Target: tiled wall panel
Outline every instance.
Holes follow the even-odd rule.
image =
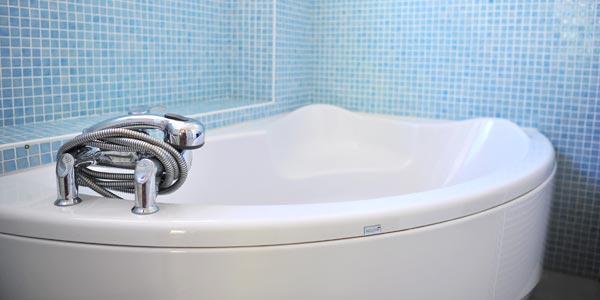
[[[74,1],[0,1],[0,37],[3,62],[10,64],[10,70],[18,69],[21,75],[30,72],[23,78],[14,75],[12,71],[2,73],[3,90],[11,90],[2,96],[2,103],[13,105],[0,112],[7,112],[8,118],[0,117],[0,175],[54,162],[57,149],[70,136],[88,126],[140,104],[157,104],[169,107],[169,111],[187,115],[201,113],[200,119],[209,129],[260,118],[288,111],[308,103],[311,91],[312,7],[311,2],[259,0],[198,1],[113,2],[101,3]],[[51,52],[57,55],[57,65],[40,66],[31,64],[36,58],[25,64],[30,71],[24,71],[21,55],[12,55],[40,47],[45,52],[42,39],[37,44],[30,39],[30,27],[38,28],[46,18],[50,18],[56,12],[57,19],[75,20],[88,18],[87,13],[100,22],[111,20],[117,24],[106,34],[104,25],[85,27],[84,36],[73,36],[74,49],[53,51],[53,37],[47,38]],[[90,101],[81,96],[82,106],[66,106],[61,115],[46,114],[45,106],[39,111],[42,115],[27,115],[29,100],[52,98],[62,102],[65,97],[77,97],[89,90],[95,91],[96,100]],[[80,65],[70,60],[79,43],[86,43],[89,34],[94,35],[94,42],[103,45],[109,43],[122,51],[99,52],[100,58],[82,61]],[[59,81],[45,81],[46,69],[50,69],[49,74],[74,67],[89,69],[90,74],[68,73],[66,84]],[[110,82],[92,81],[74,85],[72,78],[96,76],[95,72],[105,72],[112,75]],[[41,80],[41,86],[20,94],[12,91],[25,89],[13,83]],[[113,61],[122,61],[124,56],[130,56],[132,61],[128,68],[116,69],[110,66]],[[181,81],[168,78],[189,76],[194,78],[188,85],[180,85]],[[155,53],[154,46],[172,49],[159,55]],[[129,69],[139,69],[138,77],[128,76]],[[153,53],[156,60],[136,60]],[[16,53],[11,45],[17,43],[22,46]],[[139,42],[128,41],[133,36],[139,36]],[[99,62],[111,62],[106,70]],[[57,31],[59,47],[62,31]],[[128,28],[133,32],[128,35],[122,32]],[[11,64],[17,60],[21,63],[18,67]],[[108,75],[101,73],[98,78],[103,79]],[[114,12],[116,7],[127,12]],[[82,91],[68,94],[66,90]],[[16,111],[24,113],[14,118]],[[163,21],[153,24],[150,19]]]
[[[273,0],[232,0],[230,21],[231,35],[231,49],[232,53],[230,62],[231,74],[231,98],[236,99],[241,99],[259,102],[270,101],[273,95],[273,58],[274,53],[273,49],[275,16],[274,14],[275,8]]]
[[[314,70],[314,63],[315,59],[314,54],[313,34],[314,30],[313,25],[313,1],[299,0],[277,0],[276,45],[276,74],[275,79],[276,83],[275,96],[277,100],[292,103],[299,103],[309,101],[312,95],[312,85]]]
[[[224,1],[73,1],[1,0],[0,5],[0,63],[2,70],[0,85],[1,98],[0,109],[2,126],[19,125],[127,110],[131,106],[142,104],[180,104],[226,98],[230,88],[229,70],[225,67],[230,59],[229,3]]]

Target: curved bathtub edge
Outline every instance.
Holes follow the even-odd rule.
[[[536,130],[529,130],[528,134],[532,139],[532,147],[525,158],[488,175],[459,184],[423,192],[363,200],[328,203],[282,205],[258,205],[252,206],[160,203],[161,211],[157,215],[137,216],[130,213],[132,202],[84,195],[84,202],[74,207],[59,208],[52,205],[55,188],[49,178],[54,178],[51,166],[29,172],[1,178],[3,185],[12,186],[28,181],[27,191],[9,191],[5,187],[0,193],[3,198],[0,202],[0,231],[9,234],[69,241],[139,246],[174,247],[231,247],[303,243],[357,237],[365,235],[365,227],[379,226],[377,233],[395,232],[451,220],[484,211],[512,200],[529,192],[553,176],[554,164],[554,151],[548,140]],[[238,133],[234,132],[221,138],[234,138]],[[255,129],[249,134],[263,134]]]
[[[257,247],[219,248],[166,248],[115,246],[42,240],[0,235],[0,268],[5,271],[0,274],[0,298],[21,299],[93,299],[122,298],[124,294],[131,299],[165,299],[177,294],[177,299],[242,299],[246,300],[303,299],[342,299],[355,300],[375,297],[382,300],[404,298],[411,299],[510,300],[523,299],[539,281],[553,180],[549,180],[537,189],[504,205],[470,216],[419,228],[368,237],[311,243]],[[160,289],[131,289],[131,278],[135,278],[140,282],[158,282]],[[87,278],[70,288],[64,288],[66,278]],[[298,290],[290,294],[290,289]]]
[[[145,216],[132,215],[129,211],[133,202],[107,198],[83,196],[84,201],[77,206],[60,208],[53,206],[51,199],[36,204],[36,209],[23,209],[19,207],[7,207],[0,210],[0,231],[9,234],[47,239],[99,244],[162,247],[238,247],[293,244],[324,241],[365,236],[365,226],[381,226],[381,233],[396,232],[454,220],[485,211],[512,202],[506,199],[506,193],[500,189],[487,191],[484,185],[481,193],[471,193],[471,198],[464,198],[462,194],[451,197],[442,194],[429,199],[430,193],[423,193],[419,198],[412,195],[402,202],[402,197],[392,197],[360,201],[333,203],[329,206],[315,205],[303,205],[302,212],[291,210],[285,206],[208,206],[196,205],[192,208],[187,204],[161,204],[161,214]],[[547,185],[554,178],[554,172],[540,185],[522,196],[533,193]],[[487,198],[495,204],[482,209],[475,199]],[[439,196],[444,196],[448,201],[436,201]],[[398,201],[402,205],[389,206]],[[264,216],[273,217],[267,220]]]

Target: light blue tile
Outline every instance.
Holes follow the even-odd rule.
[[[17,158],[22,158],[27,157],[28,153],[28,152],[25,148],[21,146],[22,147],[17,147],[16,150]]]
[[[60,141],[53,141],[51,145],[52,145],[52,151],[55,151],[59,150],[59,149],[62,144],[63,143],[59,140]]]
[[[38,155],[40,152],[40,145],[38,144],[31,144],[29,149],[28,150],[29,155]]]
[[[3,151],[3,160],[12,160],[16,158],[14,149],[6,149],[4,150]]]
[[[5,160],[3,163],[4,169],[4,173],[7,173],[12,172],[16,170],[16,164],[15,160]]]
[[[42,155],[42,164],[47,164],[52,163],[53,159],[52,158],[52,154],[50,153],[45,153],[43,154]]]
[[[41,153],[43,154],[44,153],[49,153],[51,150],[50,143],[47,142],[45,143],[40,144]]]
[[[29,167],[29,163],[27,158],[21,158],[17,159],[17,167],[19,170],[28,168]]]
[[[29,157],[29,165],[30,167],[34,167],[40,165],[41,161],[40,156],[33,156]]]

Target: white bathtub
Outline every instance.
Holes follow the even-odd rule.
[[[70,207],[54,207],[56,192],[53,165],[0,178],[0,299],[330,299],[500,299],[515,300],[525,298],[539,280],[555,165],[553,148],[546,138],[534,129],[523,129],[502,119],[477,119],[458,122],[401,119],[392,117],[352,113],[332,106],[312,105],[282,116],[207,132],[206,146],[194,152],[193,168],[186,184],[173,195],[159,197],[160,212],[142,217],[129,212],[133,202],[85,195],[81,204]]]

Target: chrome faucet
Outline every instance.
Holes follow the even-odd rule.
[[[65,153],[58,158],[56,168],[58,195],[55,205],[60,206],[71,206],[80,203],[81,199],[79,198],[78,191],[75,179],[75,159],[71,154]]]
[[[135,205],[132,209],[132,212],[136,214],[151,214],[157,212],[159,209],[156,203],[157,191],[158,187],[156,183],[156,180],[159,173],[159,169],[158,165],[154,160],[146,159],[142,159],[136,163],[134,177],[135,199]]]
[[[140,113],[138,112],[104,121],[84,130],[82,134],[62,146],[58,153],[56,169],[58,197],[54,204],[58,206],[71,206],[81,202],[78,193],[78,185],[86,186],[106,197],[121,198],[112,191],[135,194],[135,206],[131,209],[133,213],[142,215],[156,213],[159,209],[156,203],[157,195],[171,193],[180,187],[185,180],[192,161],[191,151],[204,145],[204,126],[198,121],[175,114],[155,115],[147,111]],[[148,132],[153,129],[162,130],[163,140],[152,137]],[[114,173],[115,169],[129,170],[129,173],[121,171]],[[106,167],[111,168],[106,171],[97,170]],[[87,167],[97,166],[93,169]]]

